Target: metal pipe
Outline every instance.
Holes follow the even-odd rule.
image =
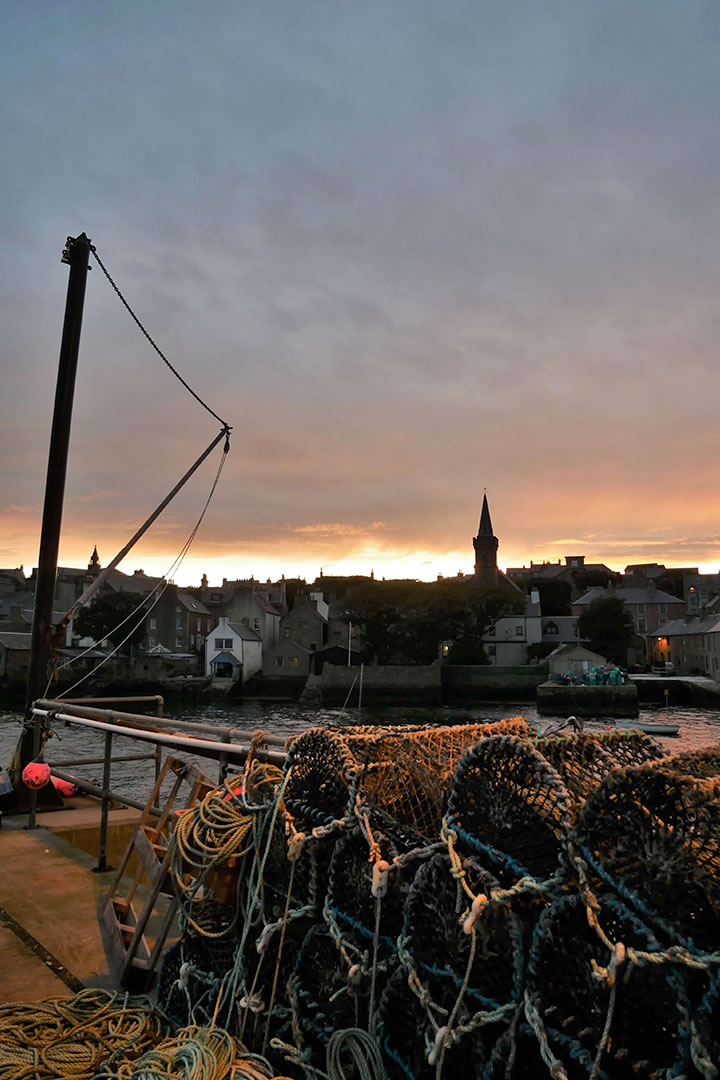
[[[47,763],[50,768],[70,766],[104,764],[105,756],[97,758],[89,758],[65,760],[60,760]],[[130,755],[117,755],[112,757],[112,763],[151,760],[156,757],[156,750],[146,754]]]
[[[108,732],[105,737],[105,745],[103,779],[103,795],[102,799],[98,857],[97,872],[103,872],[111,868],[107,865],[107,846],[108,818],[110,798],[111,767],[112,757],[112,732]]]
[[[83,233],[76,238],[68,237],[62,260],[70,265],[50,443],[34,603],[30,659],[26,689],[25,720],[30,721],[32,717],[32,702],[42,693],[46,683],[51,647],[52,617],[55,587],[75,383],[81,331],[90,246],[87,236]],[[23,735],[20,749],[21,769],[39,752],[41,740],[40,724],[38,720]],[[35,828],[36,795],[32,798],[28,828]]]
[[[121,726],[73,715],[55,712],[55,719],[100,731],[109,731],[115,734],[163,745],[174,746],[189,750],[201,757],[219,758],[224,753],[229,758],[245,760],[250,752],[250,747],[216,741],[188,737]],[[259,760],[278,765],[284,764],[286,754],[273,751],[259,750],[254,752]],[[41,715],[50,715],[46,711],[36,708],[35,713]]]
[[[51,768],[52,775],[73,784],[80,790],[98,798],[102,798],[102,788],[91,782],[60,769]],[[127,796],[111,792],[113,800],[135,809],[146,811],[146,804]],[[148,812],[156,817],[160,817],[160,810],[154,807],[149,807]]]
[[[109,575],[119,564],[132,548],[150,527],[185,484],[223,438],[228,440],[230,432],[229,427],[225,426],[175,486],[146,520],[121,550],[87,587],[82,594],[73,604],[61,621],[60,626],[65,627],[80,610],[102,586]]]
[[[74,698],[63,698],[64,703],[73,705],[122,703],[151,703],[161,710],[164,703],[164,699],[162,695],[139,695],[135,696],[110,696]]]
[[[196,732],[200,734],[221,735],[226,740],[233,739],[251,742],[257,733],[253,731],[192,721],[184,721],[163,717],[152,717],[113,710],[103,710],[73,704],[69,710],[66,702],[61,699],[48,699],[40,698],[35,703],[35,708],[49,712],[66,711],[83,718],[107,722],[115,720],[149,730],[161,730],[166,729],[178,731]],[[287,738],[263,733],[262,744],[285,749]]]

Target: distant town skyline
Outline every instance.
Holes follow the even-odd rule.
[[[67,271],[59,260],[66,236],[85,231],[147,328],[185,379],[234,426],[231,453],[215,498],[178,582],[210,578],[352,572],[424,578],[473,571],[472,545],[484,487],[490,496],[502,567],[579,553],[619,570],[628,562],[655,561],[716,571],[720,562],[718,292],[720,257],[719,7],[708,0],[626,0],[492,3],[488,0],[367,0],[365,4],[192,2],[26,4],[11,0],[3,7],[3,169],[0,173],[0,321],[0,565],[35,565]],[[107,563],[212,438],[215,424],[161,365],[96,267],[89,276],[77,381],[60,561],[84,566],[94,543]],[[209,462],[123,567],[164,573],[185,542],[210,488],[216,464]]]

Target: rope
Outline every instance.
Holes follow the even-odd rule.
[[[174,562],[169,569],[165,581],[160,583],[155,589],[162,587],[161,591],[150,607],[143,610],[142,616],[120,643],[113,648],[111,652],[90,671],[71,686],[58,694],[58,699],[70,693],[90,677],[114,656],[131,637],[159,602],[170,583],[169,577],[180,568],[198,532],[217,487],[229,451],[226,445],[223,451],[222,457],[208,496],[201,513],[194,527]],[[147,603],[147,598],[108,635],[114,634],[121,627],[139,610]],[[72,664],[97,646],[92,645],[68,662]],[[46,697],[52,682],[52,677],[45,692]]]
[[[215,412],[206,403],[188,384],[166,357],[132,309],[100,258],[94,245],[90,244],[90,249],[94,257],[113,289],[132,318],[153,349],[160,357],[172,373],[192,396],[205,410],[225,427],[229,428],[225,421]]]
[[[333,1033],[327,1045],[326,1068],[331,1080],[386,1080],[386,1073],[379,1047],[373,1036],[359,1028],[348,1028]],[[342,1062],[343,1053],[350,1057],[350,1070],[346,1072]]]

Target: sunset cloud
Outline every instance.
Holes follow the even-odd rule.
[[[316,574],[321,566],[388,576],[469,573],[483,490],[487,488],[502,566],[579,554],[621,569],[629,560],[718,565],[720,494],[716,474],[720,457],[716,223],[720,215],[717,35],[720,11],[701,0],[543,5],[371,0],[361,5],[215,3],[202,8],[157,0],[137,19],[136,5],[10,5],[3,22],[4,167],[0,175],[2,360],[0,541],[6,563],[36,563],[67,270],[58,260],[66,237],[85,229],[142,322],[191,386],[234,427],[230,456],[197,538],[177,577]],[[96,542],[107,563],[207,445],[218,426],[161,364],[96,266],[89,276],[77,377],[60,559],[84,566]],[[126,562],[126,569],[168,567],[198,520],[214,479],[220,451],[196,475]]]

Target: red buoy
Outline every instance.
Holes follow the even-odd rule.
[[[33,789],[39,789],[47,785],[50,780],[51,774],[50,768],[44,760],[36,759],[27,764],[22,773],[22,780],[26,787]]]

